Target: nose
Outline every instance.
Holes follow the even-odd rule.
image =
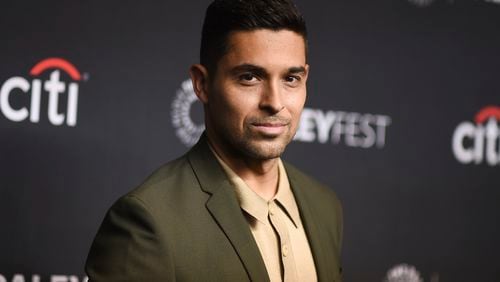
[[[261,96],[261,100],[259,105],[260,109],[265,111],[271,114],[275,114],[281,111],[284,107],[282,97],[281,89],[278,82],[269,82],[269,84],[265,87]]]

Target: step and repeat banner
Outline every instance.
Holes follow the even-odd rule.
[[[308,98],[296,137],[283,157],[331,187],[342,201],[345,219],[343,253],[344,281],[432,281],[500,281],[500,223],[500,0],[386,0],[380,1],[342,0],[328,1],[298,0],[297,4],[306,18],[310,35]],[[121,195],[134,188],[158,166],[185,153],[203,131],[202,107],[195,97],[188,76],[189,65],[197,63],[202,21],[208,0],[170,1],[49,1],[4,1],[0,6],[0,282],[74,282],[87,281],[83,269],[89,247],[108,207]]]

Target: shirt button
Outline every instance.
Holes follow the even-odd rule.
[[[270,206],[272,207],[269,207],[269,211],[270,215],[274,215],[275,209],[274,211],[274,207]]]
[[[282,248],[282,254],[285,258],[288,254],[288,247],[287,245],[283,245]]]

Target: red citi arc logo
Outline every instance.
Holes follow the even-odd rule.
[[[494,166],[500,164],[500,150],[499,146],[500,128],[498,122],[500,119],[500,107],[496,106],[488,106],[483,108],[476,114],[474,119],[475,123],[467,121],[460,123],[455,130],[452,140],[452,147],[454,155],[459,162],[466,164],[472,163],[479,164],[485,161],[489,165]]]
[[[25,78],[17,76],[10,78],[4,82],[0,89],[0,110],[7,119],[16,122],[20,122],[28,119],[33,123],[38,123],[40,120],[40,108],[42,97],[42,89],[48,93],[48,102],[47,115],[50,123],[57,126],[61,125],[65,122],[69,126],[74,127],[77,123],[78,95],[79,87],[78,83],[82,80],[81,74],[75,66],[67,60],[60,58],[48,58],[39,62],[30,70],[29,74],[35,78],[30,82]],[[14,108],[9,98],[13,95],[31,94],[30,103],[19,108]],[[67,92],[67,101],[66,105],[61,106],[66,111],[60,112],[60,95],[60,94]],[[47,70],[52,70],[48,80],[42,82],[38,77]],[[67,84],[61,80],[61,71],[65,72],[73,81]]]
[[[500,107],[492,106],[487,106],[478,112],[475,117],[475,121],[477,124],[481,124],[488,120],[488,119],[492,118],[496,120],[500,120]]]

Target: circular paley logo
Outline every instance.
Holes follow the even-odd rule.
[[[415,267],[407,264],[400,264],[395,266],[388,271],[384,280],[384,282],[423,282],[423,280],[420,275],[420,274],[416,269]]]
[[[171,106],[171,116],[172,124],[175,129],[176,136],[178,137],[183,144],[189,147],[193,146],[198,140],[205,128],[205,124],[195,124],[191,115],[192,105],[198,101],[198,99],[193,89],[192,81],[189,79],[183,81],[180,88],[176,92],[176,94]]]

